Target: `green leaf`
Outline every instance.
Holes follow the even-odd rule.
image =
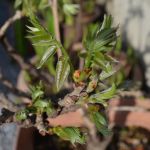
[[[14,7],[16,8],[20,6],[22,4],[23,0],[15,0]]]
[[[60,89],[63,85],[69,74],[70,70],[70,68],[69,59],[66,57],[61,56],[59,59],[58,63],[57,61],[56,72],[56,80],[55,78],[56,82],[56,85],[58,92]]]
[[[44,62],[45,64],[46,62],[49,58],[55,54],[56,50],[56,46],[52,46],[48,49],[47,49],[42,58],[40,62],[40,64],[39,64],[37,69],[39,69],[43,66]]]
[[[96,94],[91,95],[89,98],[89,102],[92,103],[99,103],[104,104],[102,103],[106,101],[104,100],[107,100],[111,98],[115,95],[116,91],[116,87],[114,83],[111,85],[113,86],[108,89]]]
[[[39,9],[42,10],[50,6],[49,5],[49,4],[48,0],[41,0],[38,6]]]
[[[41,113],[45,112],[48,114],[46,115],[51,115],[53,111],[52,103],[50,101],[46,100],[39,100],[35,101],[36,102],[32,105],[36,108],[37,111]]]
[[[91,118],[93,122],[94,122],[97,129],[97,130],[105,136],[109,134],[110,132],[108,128],[108,124],[105,118],[101,113],[97,112],[92,112],[91,114]]]
[[[101,31],[102,29],[111,28],[112,22],[112,18],[109,14],[109,16],[104,15],[104,19],[102,24],[101,27]]]
[[[106,126],[107,126],[108,123],[107,122],[105,118],[101,113],[97,112],[93,112],[92,114],[94,118],[94,120],[95,120],[100,124]]]
[[[41,99],[44,95],[43,87],[41,82],[40,81],[39,85],[35,86],[32,86],[31,89],[31,94],[32,100],[33,102],[37,100],[37,99]]]
[[[38,29],[40,28],[38,28],[27,26],[28,30],[29,28],[32,33],[41,31]]]
[[[29,31],[27,31],[31,34],[26,37],[29,38],[32,42],[32,43],[38,51],[42,51],[43,49],[45,50],[46,48],[46,52],[43,57],[38,68],[40,68],[48,59],[50,57],[56,52],[56,49],[60,49],[61,50],[64,57],[66,57],[70,65],[69,68],[68,65],[66,71],[68,72],[67,70],[71,71],[70,70],[70,66],[73,71],[73,67],[70,60],[69,61],[69,57],[66,51],[60,42],[57,41],[53,35],[49,33],[47,29],[42,26],[38,20],[32,13],[31,11],[30,17],[30,21],[33,26],[34,27],[30,27],[28,26]],[[66,74],[63,74],[67,76],[67,72]]]
[[[28,38],[32,41],[33,47],[34,45],[37,50],[37,48],[41,51],[46,50],[46,51],[43,57],[42,58],[42,59],[38,68],[40,68],[48,59],[50,57],[56,52],[56,47],[58,47],[58,45],[56,39],[40,24],[36,17],[32,14],[31,13],[30,20],[30,21],[33,26],[33,27],[28,26],[26,27],[30,30],[28,32],[31,34],[26,37]]]
[[[15,114],[16,119],[19,121],[27,119],[27,112],[28,114],[27,110],[22,110],[18,112]]]
[[[97,52],[95,51],[108,51],[107,46],[110,50],[111,47],[112,49],[115,44],[116,37],[115,32],[116,34],[116,29],[114,28],[111,29],[105,29],[101,31],[100,31],[99,35],[96,36],[98,37],[94,37],[96,38],[92,41],[90,46],[89,47],[92,51]],[[106,47],[106,49],[104,50],[103,46],[104,47]]]
[[[81,134],[79,129],[74,127],[69,127],[63,128],[59,127],[55,127],[54,129],[53,127],[53,132],[59,136],[61,138],[65,140],[69,140],[72,144],[78,143],[83,144],[85,143],[85,137],[82,135]]]
[[[106,67],[105,65],[106,69],[101,72],[99,76],[99,79],[102,81],[108,78],[114,74],[115,72],[116,74],[116,70],[114,70],[110,64],[111,63],[107,63]]]
[[[74,15],[78,13],[79,9],[80,8],[78,4],[67,4],[67,3],[63,5],[63,9],[65,14],[68,15]]]
[[[35,107],[44,108],[48,107],[49,105],[50,104],[46,101],[42,100],[37,100],[34,104]]]
[[[38,90],[40,91],[35,91],[32,95],[32,99],[35,100],[39,98],[43,97],[44,93],[45,92]]]
[[[99,52],[94,54],[93,62],[98,65],[101,69],[107,70],[106,65],[107,62],[103,54]]]
[[[116,32],[117,28],[110,27],[112,26],[111,16],[106,16],[105,15],[104,20],[101,26],[95,25],[93,25],[93,26],[89,28],[86,38],[84,39],[84,43],[83,43],[87,51],[91,51],[93,52],[100,51],[98,52],[102,51],[105,52],[113,48],[115,44],[116,39],[117,35],[116,37]]]

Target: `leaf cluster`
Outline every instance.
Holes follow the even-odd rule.
[[[44,93],[42,84],[40,82],[40,84],[36,86],[32,86],[31,89],[31,94],[32,100],[31,104],[24,109],[16,113],[16,119],[22,121],[27,119],[28,117],[33,116],[38,114],[43,115],[41,114],[46,113],[47,116],[51,116],[52,112],[53,114],[54,109],[52,105],[51,100],[45,99],[44,98]]]
[[[30,39],[31,39],[32,43],[35,47],[40,47],[45,49],[45,52],[41,59],[41,60],[37,68],[40,69],[48,60],[50,58],[56,53],[58,49],[61,50],[62,54],[62,56],[58,59],[56,67],[56,77],[55,79],[58,92],[63,85],[63,84],[67,78],[72,68],[71,69],[72,65],[70,59],[66,51],[63,46],[62,46],[60,42],[58,42],[54,36],[50,33],[49,34],[48,30],[41,25],[36,17],[33,16],[35,15],[30,15],[30,21],[33,26],[33,27],[28,26],[26,27],[30,30],[27,31],[31,34],[26,37]]]
[[[96,25],[89,27],[88,31],[83,40],[83,44],[86,50],[86,51],[81,53],[79,57],[83,57],[85,61],[84,66],[82,70],[76,70],[73,74],[73,80],[76,87],[83,86],[84,88],[83,92],[87,93],[79,97],[75,104],[81,106],[86,103],[89,107],[88,108],[88,115],[100,133],[104,135],[108,133],[107,121],[106,120],[102,113],[101,114],[97,106],[101,105],[106,108],[108,100],[113,97],[116,93],[116,87],[115,83],[110,83],[108,79],[113,76],[116,71],[114,68],[114,65],[119,62],[112,57],[107,53],[114,47],[116,39],[116,32],[117,28],[112,27],[112,20],[111,16],[105,16],[103,22],[100,26]],[[44,27],[39,22],[37,18],[30,12],[30,18],[31,26],[27,26],[29,34],[27,37],[31,39],[32,43],[35,47],[41,47],[45,49],[45,53],[44,53],[38,66],[38,69],[42,67],[48,60],[50,58],[56,54],[58,49],[60,49],[63,55],[58,59],[56,67],[56,73],[55,82],[58,91],[62,87],[64,83],[73,69],[70,58],[61,43],[57,41],[55,37]],[[15,115],[20,120],[24,120],[28,117],[30,113],[35,114],[41,114],[45,113],[48,115],[52,114],[53,111],[55,111],[50,100],[48,101],[44,99],[44,93],[41,86],[42,85],[32,88],[32,104],[28,107]],[[85,139],[80,129],[81,128],[67,127],[69,128],[57,127],[52,128],[52,132],[56,134],[65,140],[69,140],[73,143],[84,143]]]
[[[49,7],[49,5],[48,0],[15,0],[15,2],[14,7],[17,8],[21,8],[21,10],[25,13],[23,14],[30,15],[30,11],[32,10],[33,12],[37,12],[37,10],[42,10],[48,7]]]
[[[82,133],[81,135],[79,128],[71,127],[61,128],[63,127],[54,127],[53,130],[53,132],[61,138],[65,140],[69,140],[72,144],[78,143],[83,144],[85,143],[85,137]]]

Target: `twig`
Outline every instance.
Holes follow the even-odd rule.
[[[0,100],[0,109],[3,108],[9,109],[11,111],[17,111],[18,109],[19,108],[15,105],[14,105],[12,101],[7,100],[5,96],[2,94],[0,96],[1,97]]]
[[[17,62],[22,69],[29,70],[30,74],[36,78],[40,77],[39,76],[45,81],[49,83],[52,83],[50,82],[54,80],[44,72],[42,71],[37,71],[32,64],[25,62],[22,58],[15,50],[9,42],[7,38],[6,39],[5,34],[10,25],[12,24],[17,20],[18,20],[25,16],[24,15],[21,11],[18,10],[13,16],[8,19],[0,29],[0,39],[3,45],[7,51],[10,56]]]
[[[61,41],[60,36],[59,21],[58,8],[57,4],[57,0],[49,0],[50,5],[52,10],[52,12],[54,19],[54,23],[55,33],[56,39],[60,42]],[[62,57],[62,53],[60,49],[58,49],[57,51],[58,59],[61,55]]]
[[[15,11],[17,12],[13,15],[15,16],[13,16],[7,20],[4,24],[0,29],[0,39],[4,36],[6,32],[10,25],[14,23],[15,21],[20,19],[24,16],[22,12],[18,10],[19,11]]]
[[[80,112],[83,118],[83,126],[87,128],[88,129],[88,133],[87,146],[87,150],[92,150],[90,149],[95,150],[100,150],[101,145],[98,138],[97,133],[97,131],[94,123],[90,120],[87,112],[87,107],[89,106],[85,105],[80,109]]]
[[[13,86],[14,85],[2,76],[0,74],[0,80],[3,85],[12,92],[16,95],[22,97],[29,98],[30,100],[31,96],[29,94],[22,91]]]
[[[37,114],[36,118],[36,122],[35,126],[38,130],[40,134],[44,136],[47,132],[48,133],[45,128],[44,121],[43,123],[43,118],[41,114]]]
[[[44,72],[41,70],[37,70],[33,65],[28,62],[25,62],[21,56],[17,53],[16,52],[16,51],[9,42],[7,38],[5,37],[4,36],[1,40],[2,43],[7,52],[11,58],[12,58],[17,62],[21,69],[29,71],[29,72],[33,77],[38,78],[40,77],[41,79],[48,83],[50,83],[54,80],[50,77],[50,74],[49,76]]]

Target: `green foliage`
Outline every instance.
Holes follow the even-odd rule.
[[[71,0],[60,0],[58,1],[60,14],[63,16],[61,16],[64,21],[65,19],[65,23],[68,25],[73,25],[74,21],[74,17],[73,16],[77,14],[80,8],[80,6],[81,5],[77,4],[72,3],[75,1]]]
[[[68,57],[60,57],[56,67],[56,85],[58,92],[59,90],[62,86],[64,82],[68,76],[70,71],[70,67],[68,59]]]
[[[112,26],[112,21],[111,16],[104,16],[104,20],[102,24],[100,26],[96,24],[96,25],[89,26],[87,33],[87,35],[85,35],[85,37],[83,41],[84,46],[87,51],[87,56],[85,62],[86,67],[90,67],[91,63],[91,60],[96,56],[97,52],[101,52],[104,53],[110,50],[114,47],[116,39],[116,32],[117,28],[110,27]]]
[[[20,121],[23,120],[27,119],[27,117],[28,111],[26,110],[22,110],[18,112],[15,114],[16,119]]]
[[[20,6],[22,10],[26,15],[30,15],[30,11],[32,10],[33,12],[37,12],[37,10],[42,10],[48,7],[48,5],[49,7],[48,0],[16,0],[14,6],[16,8],[20,8]]]
[[[73,15],[77,14],[77,13],[79,9],[79,5],[77,4],[71,4],[65,3],[63,7],[63,10],[66,15]]]
[[[39,69],[45,65],[49,63],[53,63],[56,57],[54,57],[58,50],[61,50],[62,56],[57,59],[56,63],[56,67],[50,67],[50,70],[56,71],[55,80],[56,87],[58,91],[61,89],[64,83],[67,79],[70,73],[73,73],[74,85],[77,87],[84,86],[84,91],[83,95],[76,96],[80,98],[78,98],[74,104],[82,107],[82,104],[86,103],[88,107],[88,114],[91,120],[95,125],[98,131],[104,135],[107,135],[109,132],[107,122],[105,118],[102,113],[100,113],[96,106],[100,104],[101,105],[106,106],[108,100],[112,98],[116,93],[117,89],[115,83],[108,80],[115,74],[114,64],[119,63],[107,53],[114,48],[117,36],[116,33],[117,28],[112,27],[112,20],[111,16],[104,16],[104,22],[100,25],[97,24],[89,26],[87,33],[84,37],[83,42],[84,47],[86,51],[80,53],[80,57],[84,58],[84,66],[82,70],[76,70],[74,73],[70,58],[63,46],[60,42],[56,40],[55,36],[46,29],[39,21],[34,15],[33,13],[46,8],[48,4],[48,0],[43,0],[39,1],[35,0],[15,0],[15,7],[22,8],[23,12],[28,16],[30,16],[30,20],[31,26],[27,26],[29,35],[27,36],[31,41],[36,51],[40,55],[41,59],[37,68]],[[22,121],[26,120],[30,116],[34,115],[36,116],[40,114],[41,116],[45,114],[49,117],[56,111],[59,111],[53,106],[52,102],[44,97],[44,91],[41,83],[37,86],[33,86],[31,89],[31,93],[32,101],[30,105],[16,114],[16,119]],[[51,131],[63,139],[71,141],[72,144],[78,143],[83,144],[85,143],[85,137],[81,131],[80,133],[80,128],[70,127],[62,128],[64,127],[54,127]],[[70,21],[72,16],[77,14],[79,8],[79,4],[72,4],[72,1],[64,0],[59,2],[59,6],[63,11],[63,12],[66,17],[65,19]],[[91,110],[90,106],[95,108]],[[63,108],[58,106],[60,110]]]
[[[84,41],[84,45],[87,51],[94,52],[100,51],[104,52],[108,51],[108,50],[113,48],[115,43],[116,37],[116,28],[112,28],[111,25],[111,18],[109,15],[108,17],[104,16],[104,20],[102,25],[99,26],[99,25],[90,26],[88,30],[88,34],[87,34],[85,39]]]
[[[42,83],[40,83],[40,84],[36,86],[32,86],[31,89],[31,94],[32,100],[31,104],[24,109],[18,112],[17,112],[15,116],[17,120],[21,121],[25,120],[29,116],[40,114],[46,113],[49,116],[53,113],[54,109],[52,104],[50,100],[44,99],[44,93]]]
[[[45,48],[45,52],[41,60],[39,66],[38,64],[38,69],[42,67],[47,61],[50,58],[55,54],[58,49],[60,49],[62,52],[62,56],[57,63],[56,72],[56,84],[57,90],[61,90],[60,89],[63,85],[63,84],[67,78],[69,74],[71,69],[70,69],[72,65],[71,64],[70,60],[67,53],[61,44],[56,40],[54,36],[47,31],[39,22],[35,16],[31,14],[30,16],[30,20],[33,26],[34,27],[27,26],[29,30],[30,35],[28,36],[27,36],[32,42],[34,46],[39,47]]]
[[[114,47],[116,36],[116,28],[112,28],[112,21],[110,16],[105,16],[103,22],[99,27],[97,25],[90,29],[87,35],[84,39],[84,44],[86,52],[80,54],[85,60],[85,64],[83,70],[76,70],[73,75],[74,82],[79,85],[85,85],[85,89],[88,95],[84,96],[80,96],[80,97],[76,104],[80,105],[85,102],[92,105],[96,104],[100,104],[106,107],[107,103],[107,100],[111,99],[116,93],[116,85],[110,83],[108,79],[113,76],[116,71],[114,68],[114,65],[119,62],[107,54],[107,50],[108,51]],[[51,57],[57,52],[57,49],[60,49],[62,52],[62,56],[58,60],[56,67],[56,77],[55,81],[58,92],[63,85],[69,74],[71,69],[71,65],[69,57],[67,53],[64,49],[62,45],[56,40],[54,36],[47,31],[38,21],[32,14],[30,18],[33,27],[28,26],[29,31],[30,35],[27,37],[31,39],[34,46],[38,47],[42,47],[46,50],[43,56],[38,67],[41,68],[48,60]],[[55,111],[53,106],[51,102],[46,100],[43,98],[44,94],[43,90],[41,85],[36,87],[32,88],[32,96],[33,102],[31,106],[26,109],[28,113],[29,112],[41,114],[45,112],[47,115],[51,115]],[[79,143],[83,144],[85,141],[85,137],[80,133],[80,129],[71,127],[64,128],[60,127],[55,127],[51,130],[63,139],[71,141],[73,143]],[[109,131],[107,126],[107,122],[101,113],[96,109],[89,112],[91,120],[95,123],[97,130],[104,135],[108,135]],[[29,114],[23,113],[20,116],[21,119],[23,119]]]
[[[23,0],[16,0],[14,6],[16,8],[20,6],[22,4]]]
[[[40,81],[39,85],[35,86],[32,86],[31,89],[31,94],[32,100],[33,102],[37,100],[38,99],[42,98],[44,95],[42,83]]]
[[[27,53],[27,41],[25,39],[23,34],[24,32],[25,31],[23,22],[21,20],[17,20],[14,25],[15,33],[15,40],[16,38],[15,43],[16,48],[22,56],[25,56]]]
[[[31,113],[35,113],[34,112],[36,109],[36,113],[38,113],[42,114],[43,112],[47,113],[48,116],[51,115],[52,111],[53,113],[53,107],[51,101],[49,100],[44,99],[44,95],[43,86],[41,82],[40,83],[40,84],[36,86],[31,87],[32,104],[29,108],[26,109],[32,110],[29,112]],[[33,110],[34,110],[33,112],[32,111]]]
[[[96,127],[99,132],[105,136],[107,136],[110,132],[110,130],[108,128],[108,124],[105,118],[101,113],[97,112],[92,112],[91,114],[91,118],[93,122],[94,122]]]
[[[54,46],[52,46],[48,49],[47,50],[44,54],[42,58],[38,67],[39,70],[43,65],[44,65],[47,60],[48,62],[48,59],[52,57],[55,53],[56,51],[56,47]]]
[[[108,78],[113,75],[113,74],[117,71],[113,69],[115,68],[111,67],[113,66],[109,64],[111,63],[107,63],[105,67],[105,71],[104,69],[99,76],[99,79],[102,81]]]
[[[114,66],[119,63],[118,62],[118,61],[111,57],[107,52],[114,48],[116,40],[116,32],[117,28],[112,27],[112,20],[111,16],[104,16],[104,20],[102,24],[100,26],[98,25],[97,24],[89,27],[88,32],[84,37],[83,42],[86,52],[80,54],[80,57],[82,57],[85,59],[85,63],[84,68],[89,68],[91,69],[91,73],[86,73],[86,75],[82,76],[82,70],[78,78],[77,77],[75,78],[74,76],[74,81],[78,83],[79,82],[88,82],[86,90],[86,92],[90,94],[87,101],[90,103],[94,104],[96,103],[104,105],[102,106],[107,106],[107,100],[111,99],[116,93],[116,86],[113,81],[110,80],[112,77],[116,72]],[[78,80],[82,77],[83,78],[82,80]]]
[[[92,103],[99,103],[103,104],[104,103],[105,105],[105,101],[112,98],[115,94],[116,92],[116,87],[114,83],[111,87],[101,92],[99,92],[96,94],[91,95],[89,98],[89,102]]]
[[[54,129],[53,127],[53,132],[63,139],[66,140],[72,141],[70,142],[73,144],[77,143],[84,144],[85,142],[85,136],[81,134],[79,129],[74,127],[69,127],[63,128],[59,127],[55,127]]]

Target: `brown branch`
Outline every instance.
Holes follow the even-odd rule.
[[[21,126],[26,127],[33,126],[37,128],[40,132],[44,136],[47,132],[48,134],[47,127],[63,126],[61,127],[84,127],[88,129],[88,149],[94,148],[94,150],[99,150],[97,149],[101,146],[100,145],[97,135],[97,131],[96,128],[94,124],[89,118],[87,110],[88,109],[88,105],[86,104],[80,107],[76,105],[74,105],[74,103],[79,97],[83,96],[84,92],[84,86],[80,86],[82,87],[75,87],[75,89],[70,93],[65,96],[59,103],[60,106],[63,107],[59,113],[54,117],[54,115],[52,119],[52,116],[47,118],[43,118],[43,116],[38,114],[36,114],[36,118],[34,122],[31,119],[29,114],[28,118],[23,122],[21,122]],[[15,118],[11,116],[10,117],[9,121],[10,119],[12,122],[16,122]],[[5,123],[5,120],[3,120],[3,123]],[[8,119],[9,118],[6,118],[6,122]],[[48,120],[48,124],[47,122]]]
[[[19,55],[9,42],[7,38],[5,37],[4,36],[1,40],[2,43],[8,54],[11,58],[17,62],[21,69],[26,70],[34,77],[37,78],[39,78],[50,84],[51,84],[53,80],[50,75],[46,75],[48,74],[42,71],[43,70],[38,70],[29,62],[25,62],[23,58]]]
[[[11,110],[9,111],[13,111],[13,112],[18,110],[18,107],[15,105],[14,104],[12,101],[7,100],[5,96],[2,94],[1,93],[0,104],[0,109],[3,108]]]
[[[2,76],[0,74],[0,80],[3,85],[9,90],[13,93],[18,96],[27,98],[31,99],[31,96],[29,94],[22,91],[16,88],[12,83]]]
[[[4,47],[7,51],[10,56],[18,63],[21,68],[25,70],[29,70],[30,74],[36,78],[38,78],[40,75],[40,78],[48,83],[52,83],[50,82],[54,80],[46,73],[42,71],[37,71],[33,65],[28,62],[25,62],[22,58],[15,50],[9,42],[7,38],[6,39],[5,34],[7,30],[10,26],[11,25],[17,20],[21,19],[23,16],[24,18],[24,16],[23,12],[18,10],[13,16],[8,19],[0,29],[0,39]]]
[[[64,113],[63,111],[68,105],[66,102],[67,97],[71,98],[74,100],[81,95],[82,95],[83,87],[78,88],[76,89],[72,92],[64,97],[65,100],[63,102],[64,107],[61,112],[57,117],[53,118],[48,118],[47,120],[49,124],[48,125],[41,114],[36,114],[36,118],[34,122],[31,119],[29,114],[29,117],[23,122],[21,122],[21,126],[24,127],[29,127],[33,126],[37,128],[42,135],[48,134],[47,127],[53,126],[52,127],[58,126],[67,127],[84,127],[88,129],[88,149],[94,148],[94,150],[99,150],[97,149],[101,146],[97,136],[97,133],[96,128],[93,122],[89,119],[87,110],[88,106],[89,105],[84,105],[77,108],[76,105],[71,106],[75,108],[69,109],[67,110],[69,111]],[[6,117],[4,118],[2,123],[4,123],[8,121],[9,119],[9,122],[16,122],[15,117],[14,118],[15,113],[14,112],[13,116]],[[70,108],[71,108],[70,104],[69,107]],[[62,102],[61,105],[62,107]],[[1,119],[1,115],[0,117]]]
[[[15,16],[10,17],[4,24],[0,29],[0,39],[4,36],[7,30],[11,24],[12,24],[17,20],[22,19],[20,18],[24,17],[23,13],[22,12],[18,10],[19,11],[15,11],[17,12],[13,15]]]
[[[0,39],[4,47],[7,51],[11,58],[12,58],[17,62],[21,69],[28,70],[33,77],[37,78],[41,77],[40,78],[48,83],[52,83],[49,81],[53,81],[53,79],[45,73],[46,72],[36,70],[34,66],[28,62],[25,62],[22,57],[18,54],[9,42],[7,38],[6,39],[5,34],[7,30],[10,26],[11,25],[17,20],[22,18],[23,16],[24,18],[24,14],[20,11],[18,10],[13,16],[8,19],[0,29]]]
[[[59,23],[59,18],[58,11],[57,0],[49,0],[50,6],[52,10],[53,18],[54,16],[54,26],[56,39],[60,42],[61,42],[60,34]],[[62,53],[60,49],[58,49],[57,51],[58,59],[61,55],[62,57]]]

